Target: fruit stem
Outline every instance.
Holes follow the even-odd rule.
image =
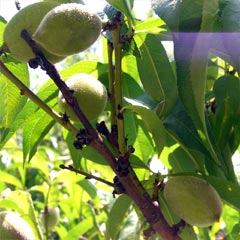
[[[72,134],[77,135],[78,131],[78,129],[72,125],[69,121],[64,121],[62,117],[51,108],[34,93],[23,83],[22,83],[20,79],[19,79],[6,67],[4,63],[0,60],[0,69],[1,73],[5,76],[14,84],[19,88],[20,92],[21,95],[25,95],[27,97],[35,103],[42,109],[51,116],[54,120],[60,124],[65,128],[72,133]]]

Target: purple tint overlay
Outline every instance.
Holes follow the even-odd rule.
[[[194,32],[173,32],[174,47],[178,49],[175,52],[175,54],[182,54],[180,56],[184,61],[184,58],[189,58],[189,53],[193,53],[195,58],[200,58],[205,56],[207,52],[211,52],[218,56],[223,58],[225,60],[230,61],[230,55],[237,54],[240,52],[240,32],[202,32],[198,33]]]

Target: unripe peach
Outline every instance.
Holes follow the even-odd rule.
[[[59,4],[55,2],[40,2],[29,5],[22,9],[15,15],[13,17],[8,23],[4,31],[4,48],[8,47],[7,48],[14,58],[23,62],[27,62],[31,59],[36,57],[35,56],[31,48],[21,36],[21,30],[26,29],[30,36],[34,33],[41,21],[44,16],[52,9]],[[64,59],[65,57],[50,53],[42,48],[40,46],[40,50],[42,50],[46,57],[50,62],[55,63],[60,61]]]
[[[33,39],[38,43],[45,49],[53,54],[59,55],[66,56],[73,54],[78,53],[87,49],[96,41],[100,34],[101,28],[101,21],[97,14],[89,12],[82,4],[72,3],[62,4],[54,8],[45,15],[36,31],[33,35]]]
[[[59,222],[60,212],[58,207],[48,207],[47,209],[40,212],[40,219],[43,226],[43,227],[47,227],[48,230],[52,230],[58,223]]]
[[[7,240],[13,239],[20,240],[34,240],[35,238],[34,234],[29,224],[22,218],[21,218],[19,214],[15,212],[5,211],[4,212],[0,212],[0,239]]]
[[[222,206],[220,198],[218,194],[214,188],[204,180],[196,177],[190,176],[174,176],[169,179],[165,186],[164,191],[164,195],[166,199],[169,206],[177,216],[184,220],[189,224],[201,227],[207,227],[213,224],[214,222],[219,221],[221,214],[222,210]]]
[[[67,80],[66,83],[69,88],[74,91],[74,95],[77,99],[79,105],[81,109],[88,119],[90,121],[95,120],[102,113],[105,108],[107,101],[108,96],[107,95],[107,91],[104,85],[99,81],[91,75],[83,73],[79,73],[74,75]],[[70,118],[70,120],[75,121],[79,121],[78,117],[72,109],[67,103],[62,94],[63,93],[59,93],[58,102],[61,111],[64,115],[66,113]]]

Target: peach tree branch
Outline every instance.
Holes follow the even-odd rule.
[[[61,78],[54,65],[47,61],[47,60],[43,54],[38,48],[35,42],[31,38],[28,34],[26,30],[23,29],[22,36],[26,41],[32,49],[35,54],[37,59],[40,63],[40,65],[47,73],[53,80],[59,89],[62,93],[67,102],[73,109],[82,123],[85,128],[86,133],[89,140],[87,144],[98,152],[108,163],[117,176],[118,179],[124,188],[124,193],[126,194],[134,201],[141,211],[146,219],[152,227],[154,231],[160,234],[164,239],[169,240],[176,240],[180,239],[176,234],[173,228],[170,227],[164,217],[156,201],[153,201],[150,196],[146,191],[141,183],[137,177],[131,165],[127,165],[127,174],[122,174],[119,170],[118,160],[104,142],[101,136],[97,131],[91,124],[82,112],[78,104],[76,99],[70,90],[65,83]],[[125,157],[126,152],[120,157]]]

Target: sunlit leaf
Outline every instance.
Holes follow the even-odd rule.
[[[147,94],[154,100],[161,104],[161,108],[158,112],[159,116],[164,117],[168,115],[172,108],[175,103],[177,95],[177,89],[176,80],[173,72],[167,55],[164,48],[161,43],[158,35],[145,34],[135,35],[135,40],[141,54],[141,58],[137,58],[137,62],[140,78],[144,88]]]
[[[1,182],[3,182],[13,185],[18,188],[21,189],[23,188],[21,181],[16,177],[6,172],[2,171],[0,171],[1,178]]]
[[[32,157],[33,157],[37,150],[38,145],[40,142],[45,136],[53,126],[55,122],[51,117],[44,112],[40,110],[31,115],[31,116],[25,124],[23,130],[23,153],[24,161],[30,161]]]
[[[176,63],[177,74],[178,90],[181,100],[184,106],[192,120],[199,135],[205,146],[210,154],[212,159],[218,163],[219,161],[213,148],[208,136],[205,119],[205,98],[206,78],[208,59],[209,46],[211,39],[211,33],[180,33],[175,36],[174,45],[174,52]]]
[[[62,236],[66,239],[76,239],[80,237],[78,236],[82,236],[86,233],[92,228],[94,227],[94,223],[92,219],[88,218],[90,219],[86,219],[77,224],[71,229],[68,232],[65,236]]]
[[[0,146],[2,147],[6,142],[13,134],[12,128],[14,128],[13,123],[17,116],[20,111],[21,111],[27,100],[25,96],[21,94],[20,90],[7,78],[0,72],[0,107],[1,105],[0,112]],[[29,78],[27,66],[28,65],[17,62],[9,56],[4,61],[7,68],[26,85],[29,86]]]
[[[109,216],[106,224],[107,228],[107,238],[105,239],[114,239],[120,231],[122,225],[127,213],[127,211],[129,208],[131,204],[131,199],[130,199],[125,195],[120,195],[116,200],[109,214]]]
[[[6,20],[1,16],[0,17],[0,46],[2,46],[3,42],[3,36],[2,38],[4,30],[6,24]]]

